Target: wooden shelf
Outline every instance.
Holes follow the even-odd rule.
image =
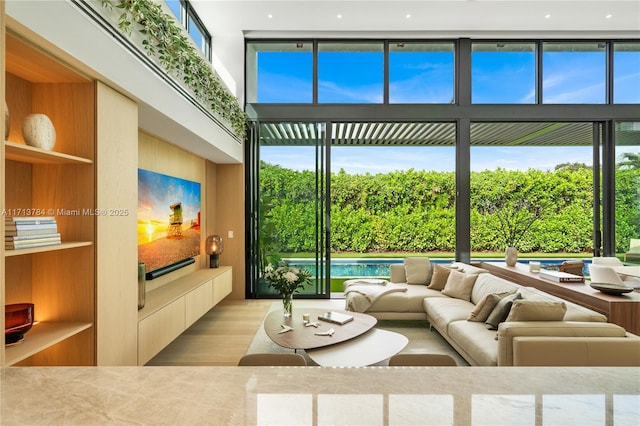
[[[5,348],[5,366],[9,366],[28,358],[33,355],[79,333],[91,327],[94,324],[90,322],[41,322],[34,325],[25,335],[24,341],[14,346],[9,346]]]
[[[26,163],[39,164],[92,164],[93,160],[53,151],[48,151],[22,144],[8,141],[5,141],[5,158],[8,160],[12,160]]]
[[[62,250],[76,248],[80,247],[89,246],[94,243],[90,241],[78,241],[76,242],[66,242],[56,245],[47,246],[14,250],[5,250],[5,257],[17,256],[45,252],[49,251]]]

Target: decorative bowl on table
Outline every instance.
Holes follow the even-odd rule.
[[[635,290],[631,287],[622,285],[603,283],[597,283],[591,282],[590,285],[593,288],[602,292],[602,293],[614,295],[621,295]]]
[[[24,334],[30,330],[34,321],[34,303],[20,303],[18,304],[13,304],[5,305],[5,343],[6,345],[18,343],[24,339]]]

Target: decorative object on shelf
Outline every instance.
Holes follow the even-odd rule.
[[[566,260],[561,263],[557,269],[561,272],[565,272],[577,275],[583,276],[584,264],[583,260]]]
[[[7,140],[9,136],[10,128],[10,115],[8,106],[5,100],[5,140]]]
[[[206,246],[206,251],[210,258],[210,268],[219,268],[219,256],[223,251],[223,241],[221,236],[217,235],[211,235],[207,237]]]
[[[311,277],[311,273],[305,269],[290,267],[283,261],[276,269],[271,263],[265,269],[263,276],[268,285],[279,293],[282,299],[283,305],[283,312],[285,317],[291,317],[293,308],[293,297],[294,293],[303,288],[306,283],[310,281]]]
[[[631,292],[634,290],[632,287],[616,285],[617,284],[595,283],[591,282],[590,285],[593,288],[602,292],[602,293],[614,295],[620,295]]]
[[[505,261],[508,266],[513,266],[517,263],[518,253],[517,249],[514,247],[507,247],[505,251]]]
[[[34,303],[21,303],[15,304],[5,305],[5,344],[8,345],[19,343],[24,339],[24,334],[32,328],[34,321]]]
[[[529,271],[532,272],[540,272],[541,268],[541,262],[539,261],[529,261]]]
[[[22,126],[22,132],[26,144],[35,147],[48,151],[51,151],[55,145],[56,141],[56,133],[55,128],[49,117],[44,114],[29,114],[24,120]]]
[[[138,265],[138,309],[142,309],[145,305],[146,299],[146,266],[144,262],[139,262]]]

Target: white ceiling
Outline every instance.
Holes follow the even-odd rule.
[[[244,71],[244,38],[454,38],[459,37],[482,38],[640,38],[640,0],[608,0],[594,1],[572,0],[409,0],[383,1],[355,0],[282,0],[278,1],[260,0],[190,0],[194,7],[213,37],[214,60],[221,63],[234,81],[236,95],[243,101]]]

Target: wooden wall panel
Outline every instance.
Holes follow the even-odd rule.
[[[245,226],[244,222],[245,214],[244,191],[244,168],[242,164],[219,164],[215,166],[216,172],[215,201],[216,220],[213,229],[224,238],[224,251],[220,258],[221,265],[233,266],[233,289],[229,299],[245,299]],[[233,231],[233,238],[228,238],[228,231]]]
[[[56,130],[56,144],[52,150],[94,160],[95,118],[95,87],[93,83],[84,84],[33,84],[32,113],[46,113],[51,120]]]
[[[6,73],[6,92],[5,97],[10,113],[10,130],[8,140],[13,142],[24,143],[24,139],[22,135],[21,128],[22,123],[25,117],[32,112],[32,102],[31,83],[10,73]]]
[[[108,87],[99,83],[97,87],[97,140],[96,165],[97,171],[96,208],[99,213],[97,217],[97,239],[98,255],[96,260],[97,302],[97,365],[137,365],[137,323],[138,319],[137,298],[137,207],[138,199],[137,184],[138,152],[137,147],[138,133],[137,104]]]

